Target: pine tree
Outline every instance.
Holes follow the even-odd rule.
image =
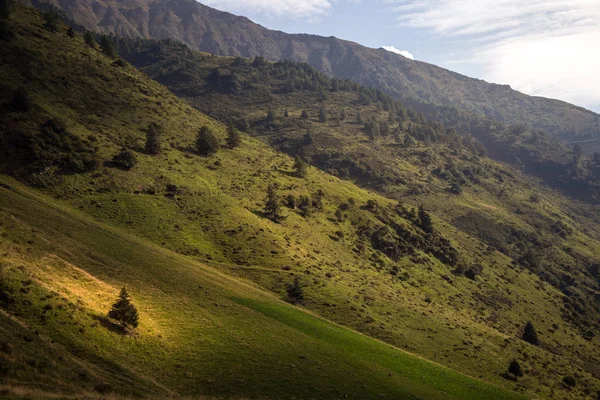
[[[228,127],[228,135],[226,139],[226,144],[229,149],[233,149],[237,147],[241,144],[241,137],[239,132],[234,126],[232,122],[231,121]]]
[[[539,339],[536,331],[532,323],[531,322],[527,322],[527,323],[524,330],[523,336],[523,340],[531,344],[535,345],[539,345]]]
[[[119,297],[113,305],[110,310],[107,316],[118,321],[125,330],[128,327],[136,328],[138,325],[139,316],[136,308],[131,301],[130,297],[125,287],[123,287],[120,292]]]
[[[112,59],[114,59],[118,58],[118,53],[116,47],[114,43],[108,36],[104,35],[101,39],[100,46],[103,53],[108,57]]]
[[[301,118],[304,119],[308,119],[309,117],[309,115],[307,111],[306,110],[302,110],[301,114]]]
[[[308,172],[308,168],[307,164],[302,157],[298,156],[296,156],[294,162],[294,166],[293,166],[296,176],[300,178],[304,178],[306,177]]]
[[[309,217],[312,212],[312,204],[311,200],[308,196],[304,195],[301,195],[298,201],[297,207],[300,211],[300,214],[304,217]]]
[[[43,14],[44,20],[44,28],[45,28],[51,32],[55,32],[58,28],[58,24],[59,20],[58,14],[56,12],[50,11],[52,12],[47,12]]]
[[[97,44],[93,33],[89,31],[85,31],[87,32],[84,35],[84,40],[87,45],[93,48],[95,48]]]
[[[67,36],[71,38],[74,38],[75,36],[75,32],[71,26],[70,25],[67,31]]]
[[[291,303],[296,304],[302,304],[304,301],[304,290],[302,286],[298,277],[295,278],[292,284],[289,284],[286,290],[289,299]]]
[[[357,124],[362,125],[364,125],[364,120],[360,111],[359,110],[357,114],[357,118],[356,120]]]
[[[206,125],[199,128],[198,134],[196,138],[195,145],[196,149],[200,155],[207,156],[214,154],[219,150],[220,145],[217,137],[213,134],[211,129]]]
[[[273,110],[271,109],[269,109],[267,113],[266,120],[267,122],[271,122],[275,121],[275,114]]]
[[[268,188],[267,197],[265,204],[264,210],[267,217],[273,221],[277,222],[281,219],[280,210],[281,209],[279,195],[276,188],[273,184],[270,184]]]
[[[517,360],[513,359],[509,365],[508,370],[508,372],[514,375],[515,379],[515,381],[518,380],[518,377],[522,377],[524,375],[521,367]]]
[[[326,107],[321,107],[319,113],[319,120],[322,124],[323,123],[327,122],[327,110],[324,108]]]
[[[289,113],[287,107],[284,111],[284,117],[287,118],[289,117]]]
[[[161,142],[162,136],[162,127],[155,123],[149,124],[146,134],[146,138],[145,149],[147,153],[156,155],[162,153],[162,146]]]
[[[307,131],[303,136],[303,144],[306,145],[310,145],[314,143],[314,137],[313,137],[311,132],[307,130]]]
[[[340,119],[341,121],[345,121],[347,118],[347,113],[345,108],[343,108],[340,115]]]

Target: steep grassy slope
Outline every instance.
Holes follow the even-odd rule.
[[[94,396],[94,392],[141,395],[162,398],[183,395],[241,396],[255,398],[377,398],[382,396],[396,398],[522,398],[438,366],[337,326],[287,305],[249,284],[226,277],[213,269],[93,221],[79,213],[60,206],[12,181],[3,181],[0,192],[3,264],[2,286],[6,309],[13,317],[2,314],[2,379],[6,392],[15,394],[36,388],[35,397],[59,393]],[[129,288],[141,313],[141,324],[135,336],[124,336],[103,317],[121,285]]]
[[[425,232],[409,198],[405,206],[310,167],[307,179],[294,176],[291,158],[245,135],[241,147],[200,158],[191,147],[199,126],[208,125],[223,139],[226,127],[200,113],[130,66],[111,60],[97,50],[87,47],[80,36],[69,38],[63,25],[53,34],[42,27],[42,19],[30,10],[19,9],[9,22],[17,37],[0,45],[0,76],[3,81],[2,170],[42,189],[50,197],[119,230],[96,225],[78,213],[33,207],[30,192],[9,181],[24,197],[3,189],[3,210],[7,208],[6,257],[10,256],[8,291],[17,300],[8,306],[38,330],[52,332],[55,340],[92,353],[76,354],[86,360],[109,359],[114,351],[126,376],[141,376],[157,384],[140,384],[158,397],[166,393],[268,395],[272,397],[310,396],[336,397],[341,381],[362,376],[378,385],[356,381],[350,385],[347,394],[365,398],[414,387],[412,394],[426,399],[435,396],[429,381],[386,386],[390,371],[387,356],[377,357],[378,365],[368,367],[379,350],[361,350],[358,341],[319,327],[321,322],[284,306],[272,297],[217,274],[215,270],[250,281],[286,300],[286,286],[298,277],[305,290],[304,307],[331,320],[499,386],[545,397],[592,398],[598,389],[598,338],[583,339],[573,311],[565,313],[567,296],[467,233],[434,216],[434,232]],[[115,336],[92,317],[102,315],[121,284],[129,286],[143,314],[138,338]],[[286,218],[276,223],[263,216],[264,201],[269,183],[277,183],[281,197],[322,194],[323,206],[304,218],[296,208],[283,211]],[[60,293],[75,305],[80,298],[84,304],[74,317],[85,326],[62,323],[62,309],[54,323],[37,316],[46,306],[38,301],[47,295],[39,287]],[[476,187],[466,197],[442,197],[448,206],[463,202],[468,209],[484,214],[503,203],[476,193]],[[152,122],[164,127],[164,153],[153,157],[142,149],[144,132]],[[578,230],[567,241],[573,249],[591,258],[598,247],[592,230],[588,236]],[[124,146],[134,151],[139,163],[130,170],[117,169],[110,159]],[[8,104],[17,86],[25,86],[33,104],[29,112],[17,111]],[[534,321],[544,345],[535,347],[520,340],[526,321]],[[494,398],[503,395],[459,392],[478,386],[460,383],[453,390],[450,378],[444,380],[457,397]],[[526,376],[517,382],[502,377],[512,358],[520,360]],[[470,266],[481,262],[485,269],[474,281],[452,272],[458,265]],[[90,389],[106,380],[115,391],[110,365],[89,382]],[[399,165],[424,183],[429,179],[410,160]],[[565,217],[552,199],[543,198],[547,212]],[[513,201],[519,204],[532,192],[521,186]],[[574,376],[578,385],[570,390],[562,384],[563,376]],[[33,299],[27,297],[27,271],[32,271]],[[43,253],[26,263],[27,247]],[[238,359],[258,368],[242,371]],[[65,130],[47,121],[60,117]],[[79,336],[88,332],[98,348]],[[433,188],[446,188],[448,183],[434,180]],[[345,345],[345,351],[330,346],[333,341]],[[589,279],[578,267],[576,279]],[[398,366],[409,377],[414,369]],[[304,365],[302,356],[316,364]],[[128,236],[144,237],[150,244]]]
[[[381,49],[373,49],[332,37],[328,38],[311,35],[292,35],[277,31],[271,31],[244,18],[210,8],[191,0],[130,1],[110,0],[95,1],[89,0],[53,0],[53,2],[90,30],[106,33],[112,32],[122,36],[161,39],[172,38],[188,44],[195,49],[219,55],[251,57],[263,56],[270,60],[290,60],[306,62],[329,75],[353,80],[368,86],[382,89],[409,104],[422,102],[451,107],[501,122],[512,124],[520,123],[544,130],[568,140],[576,140],[580,137],[596,137],[600,132],[600,116],[588,110],[560,101],[524,95],[505,85],[490,84],[484,81],[470,78],[424,62],[414,61]]]

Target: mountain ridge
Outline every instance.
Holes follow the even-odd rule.
[[[453,106],[467,112],[488,117],[503,123],[516,124],[522,123],[537,129],[542,129],[568,142],[586,140],[600,134],[600,116],[592,111],[560,100],[526,95],[512,89],[507,85],[497,84],[466,76],[422,61],[412,60],[386,50],[370,48],[357,43],[336,38],[307,34],[293,34],[270,30],[243,17],[217,10],[191,0],[160,0],[151,2],[146,0],[100,0],[51,0],[89,30],[126,36],[159,39],[176,39],[189,45],[194,49],[220,55],[249,57],[262,56],[271,61],[286,60],[305,62],[331,76],[353,80],[365,85],[381,89],[410,105],[417,101],[436,105]]]

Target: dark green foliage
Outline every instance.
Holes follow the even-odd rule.
[[[32,103],[29,97],[27,90],[23,87],[19,87],[15,92],[12,98],[11,103],[12,107],[17,110],[23,112],[29,112],[32,107]]]
[[[103,35],[100,42],[100,47],[102,52],[108,57],[112,59],[114,59],[118,58],[118,52],[116,47],[115,44],[112,39],[105,35]]]
[[[0,40],[7,41],[9,41],[13,39],[15,35],[13,31],[6,20],[2,19],[0,19]]]
[[[362,125],[364,124],[364,120],[362,116],[362,114],[359,110],[359,112],[357,112],[356,123],[360,125]]]
[[[71,38],[74,38],[75,36],[75,32],[71,26],[70,25],[67,31],[67,36]]]
[[[304,301],[304,289],[298,277],[295,277],[293,283],[289,284],[286,290],[287,295],[289,301],[293,304],[302,304]]]
[[[345,108],[343,108],[340,115],[340,119],[341,121],[345,121],[347,118],[347,113]]]
[[[307,131],[303,136],[303,144],[306,145],[310,145],[314,143],[314,138],[311,132],[309,131]]]
[[[275,112],[271,109],[269,109],[265,118],[266,123],[267,122],[271,122],[275,121]]]
[[[35,172],[55,168],[62,172],[72,172],[77,173],[89,171],[96,169],[100,163],[96,155],[97,149],[87,140],[83,140],[69,132],[62,121],[55,119],[50,119],[40,126],[39,133],[26,133],[20,134],[15,138],[16,144],[16,153],[22,154],[23,160],[29,170]]]
[[[4,20],[8,19],[12,11],[13,4],[13,0],[0,0],[0,20]]]
[[[89,31],[86,31],[84,35],[84,40],[87,45],[93,48],[95,48],[97,44],[96,41],[95,37],[93,33]]]
[[[302,110],[301,114],[301,118],[304,119],[308,119],[309,117],[309,115],[307,111],[306,110]]]
[[[522,336],[523,340],[533,345],[539,345],[539,339],[536,331],[532,323],[531,322],[527,322]]]
[[[327,122],[328,118],[327,113],[327,109],[326,111],[325,107],[321,107],[319,111],[319,120],[322,124],[323,123]]]
[[[540,271],[541,267],[541,261],[539,255],[531,248],[529,248],[526,253],[525,253],[521,259],[521,264],[522,264],[529,269],[534,272],[536,272]]]
[[[59,21],[60,21],[59,17],[57,13],[53,11],[50,11],[43,14],[44,20],[44,28],[50,31],[51,32],[56,32],[58,28]]]
[[[286,196],[285,201],[285,206],[293,210],[294,209],[296,209],[296,198],[291,194],[290,194]]]
[[[475,280],[477,276],[481,274],[483,270],[483,266],[480,264],[475,264],[470,267],[464,270],[463,275],[464,273],[464,276],[472,280]]]
[[[423,205],[420,205],[418,211],[418,215],[419,225],[424,232],[429,233],[433,233],[434,229],[433,228],[433,223],[431,217],[428,212],[424,209]]]
[[[117,154],[113,158],[113,162],[118,166],[123,169],[128,170],[132,169],[137,163],[137,159],[134,153],[128,149],[124,148]]]
[[[231,122],[230,123],[227,132],[226,144],[229,149],[233,149],[237,147],[241,144],[241,136],[239,132]]]
[[[199,130],[195,142],[195,147],[197,151],[200,155],[207,156],[217,153],[220,147],[219,141],[216,136],[208,126],[204,125]]]
[[[509,373],[513,375],[515,380],[518,380],[518,378],[523,376],[524,375],[521,367],[518,361],[514,359],[513,359],[509,365],[508,370]]]
[[[309,217],[312,211],[312,203],[311,198],[305,195],[301,195],[299,199],[297,206],[300,212],[300,214],[304,217]]]
[[[280,213],[281,210],[280,199],[278,192],[276,188],[273,184],[268,185],[267,197],[265,202],[264,211],[266,216],[270,219],[275,222],[279,221],[282,217]]]
[[[563,384],[568,388],[572,388],[576,386],[577,384],[577,383],[576,379],[572,376],[564,376],[562,380]]]
[[[450,186],[449,191],[449,192],[453,194],[458,195],[462,194],[462,188],[460,184],[458,183],[454,183]]]
[[[109,317],[119,322],[124,329],[130,327],[137,328],[139,321],[139,316],[136,308],[133,304],[126,288],[122,288],[120,292],[119,297],[113,305],[108,313],[108,317]]]
[[[296,156],[294,162],[293,168],[294,168],[295,175],[300,178],[304,178],[307,176],[308,172],[308,166],[306,162],[300,156]]]
[[[146,137],[145,150],[148,154],[159,155],[162,151],[162,140],[163,128],[159,125],[155,123],[151,123],[147,129],[146,133]]]
[[[287,107],[284,111],[284,117],[287,118],[289,117],[289,113]]]

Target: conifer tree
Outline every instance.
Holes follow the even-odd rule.
[[[304,290],[302,286],[298,277],[295,277],[293,283],[288,285],[286,290],[289,300],[294,304],[302,304],[304,301]]]
[[[4,20],[8,19],[12,11],[13,0],[0,0],[0,20]]]
[[[301,118],[304,119],[308,119],[309,117],[309,115],[307,111],[306,110],[302,110],[301,114]]]
[[[156,155],[162,153],[162,127],[155,123],[149,124],[146,134],[146,138],[145,149],[147,153]]]
[[[307,164],[302,157],[298,156],[296,156],[294,162],[294,166],[293,166],[296,176],[300,178],[304,178],[306,177],[308,172],[308,168]]]
[[[513,374],[515,381],[518,380],[518,377],[522,377],[524,375],[521,367],[517,360],[513,359],[509,365],[508,370],[509,373]]]
[[[45,28],[51,32],[55,32],[58,28],[58,24],[59,20],[58,14],[56,12],[50,11],[52,12],[47,12],[43,14],[44,20],[44,28]]]
[[[75,36],[75,32],[71,26],[70,25],[67,31],[67,36],[71,38],[74,38]]]
[[[418,211],[418,217],[420,224],[420,226],[423,230],[424,231],[428,233],[432,233],[433,231],[433,223],[431,217],[428,212],[426,212],[423,206],[424,205],[420,205]]]
[[[523,340],[531,344],[535,345],[539,345],[539,339],[536,331],[532,323],[531,322],[527,322],[527,323],[524,330],[523,336]]]
[[[134,153],[126,148],[122,148],[118,154],[113,157],[113,161],[117,164],[122,168],[128,170],[134,167],[137,163],[137,159]]]
[[[327,110],[324,108],[326,107],[321,107],[319,113],[319,120],[322,124],[323,123],[327,122]]]
[[[118,53],[116,47],[114,43],[108,36],[104,35],[101,39],[100,46],[103,53],[108,57],[112,59],[114,59],[118,58]]]
[[[199,129],[198,134],[196,138],[195,145],[196,149],[200,155],[207,156],[214,154],[217,152],[220,146],[218,139],[213,133],[211,129],[205,125]]]
[[[276,222],[281,219],[280,210],[281,208],[279,195],[276,188],[273,184],[270,184],[268,188],[267,197],[264,208],[266,216],[270,219]]]
[[[95,48],[97,44],[93,33],[89,31],[85,31],[87,32],[84,35],[84,40],[87,45],[93,48]]]
[[[340,115],[340,119],[341,121],[345,121],[347,118],[347,113],[345,108],[343,108]]]
[[[28,93],[24,87],[19,87],[15,92],[12,99],[11,104],[16,110],[23,112],[27,112],[31,110],[32,104],[30,99]]]
[[[109,317],[118,321],[124,329],[131,327],[135,328],[138,326],[139,318],[138,311],[131,301],[131,299],[125,287],[123,287],[120,292],[118,299],[112,306],[108,314]]]
[[[237,147],[241,144],[241,137],[239,132],[234,126],[232,122],[231,121],[228,127],[228,135],[226,139],[226,144],[229,149],[233,149]]]

